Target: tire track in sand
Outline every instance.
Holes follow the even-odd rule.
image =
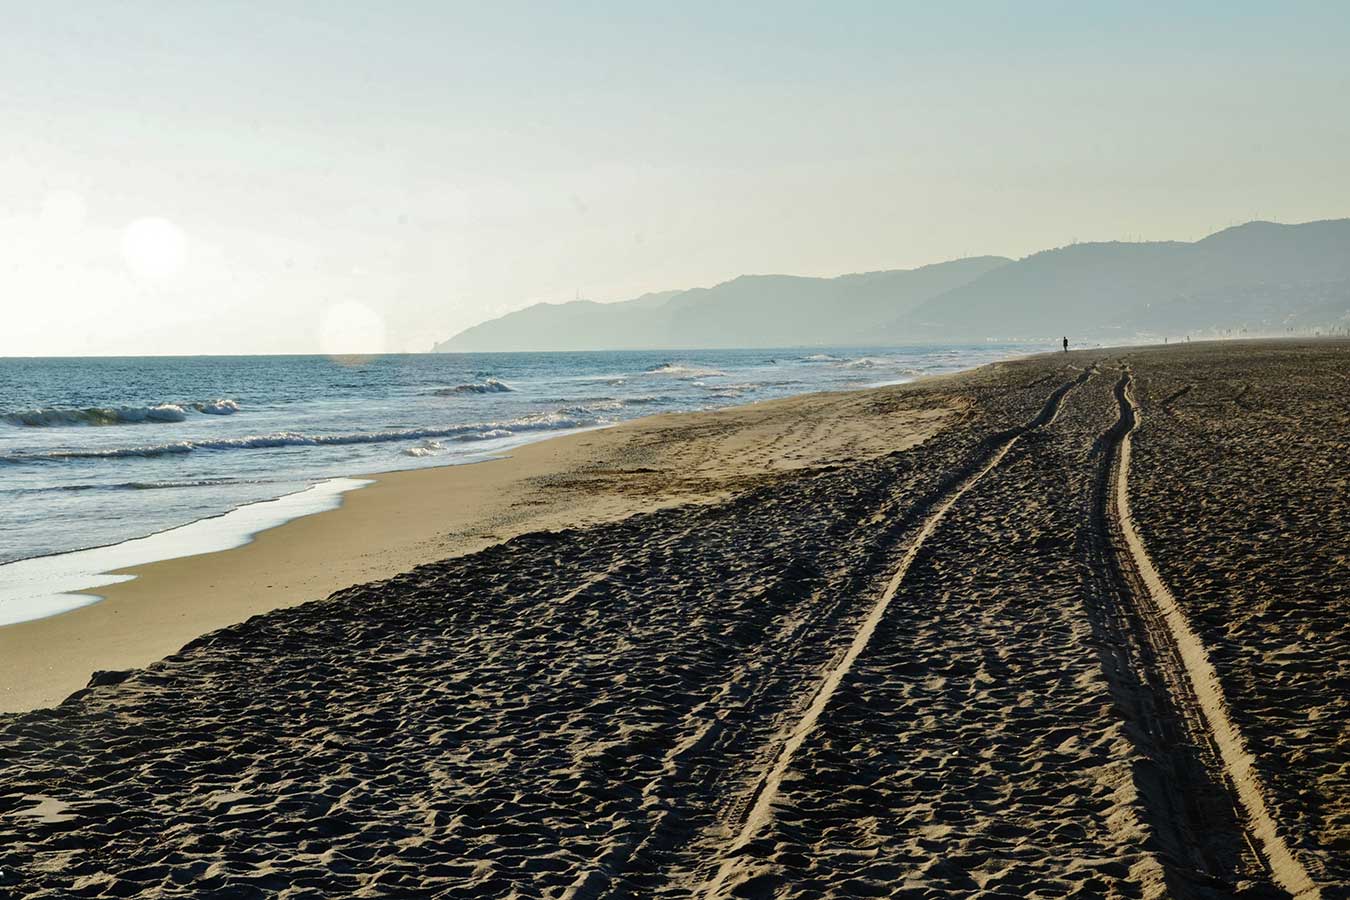
[[[772,818],[771,808],[796,753],[810,734],[838,688],[868,644],[907,574],[927,540],[935,533],[951,508],[988,473],[998,466],[1021,437],[1031,431],[1054,423],[1065,396],[1096,373],[1095,366],[1059,387],[1052,393],[1036,417],[1020,427],[992,436],[986,451],[962,472],[955,473],[949,486],[932,505],[881,595],[859,627],[850,645],[825,673],[801,717],[776,740],[779,749],[772,757],[772,763],[749,793],[738,828],[713,876],[699,893],[706,898],[717,897],[728,877],[735,872],[739,861],[738,854]]]
[[[1198,748],[1210,750],[1208,764],[1216,770],[1240,812],[1237,817],[1247,842],[1257,850],[1274,883],[1290,895],[1305,900],[1322,896],[1307,869],[1286,843],[1267,801],[1253,760],[1240,731],[1230,716],[1221,683],[1199,636],[1193,631],[1183,610],[1155,567],[1132,519],[1128,496],[1131,438],[1142,418],[1132,392],[1132,374],[1126,369],[1115,387],[1120,419],[1108,434],[1105,508],[1108,532],[1120,571],[1123,599],[1144,629],[1143,639],[1149,645],[1139,657],[1143,663],[1158,667],[1163,682],[1170,687],[1171,700]],[[1185,792],[1189,784],[1174,786]]]

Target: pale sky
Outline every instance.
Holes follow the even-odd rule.
[[[1016,256],[1077,240],[1193,238],[1254,217],[1290,222],[1350,216],[1350,16],[1344,3],[708,3],[194,2],[0,2],[0,355],[418,351],[478,321],[539,301],[627,299],[647,291],[708,285],[745,273],[833,274],[918,265],[977,253]]]

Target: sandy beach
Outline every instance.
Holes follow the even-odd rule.
[[[147,565],[92,607],[0,630],[0,893],[21,897],[1233,897],[1350,897],[1350,610],[1350,521],[1344,449],[1350,445],[1350,341],[1287,341],[1079,351],[1020,360],[903,386],[801,397],[712,413],[659,417],[529,445],[496,462],[381,476],[339,508],[274,528],[238,550]]]
[[[347,495],[340,509],[308,516],[258,534],[252,542],[233,550],[169,560],[127,570],[136,579],[96,589],[104,601],[54,617],[0,628],[0,713],[54,705],[85,684],[92,672],[144,666],[171,653],[198,635],[277,608],[320,599],[341,588],[393,576],[419,565],[478,550],[525,532],[591,525],[664,506],[718,500],[779,473],[871,458],[926,440],[959,405],[941,403],[897,411],[885,406],[892,391],[809,395],[699,414],[655,416],[612,428],[552,439],[519,448],[503,459],[469,465],[367,476],[376,483]]]

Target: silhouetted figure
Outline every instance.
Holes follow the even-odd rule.
[[[1064,352],[1068,352],[1069,343],[1067,337],[1068,336],[1063,336],[1062,343]]]

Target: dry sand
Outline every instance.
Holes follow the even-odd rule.
[[[1339,885],[1341,897],[1350,878],[1350,553],[1350,348],[1342,342],[1311,347],[1257,344],[1194,366],[1184,357],[1162,356],[1139,368],[1139,399],[1144,411],[1132,456],[1132,501],[1139,532],[1218,673],[1233,718],[1265,788],[1269,809],[1295,854],[1308,861],[1315,881]]]
[[[898,389],[817,398],[708,417],[673,417],[577,438],[576,455],[539,477],[507,482],[564,521],[604,497],[598,524],[537,532],[217,631],[143,670],[106,674],[59,708],[0,718],[0,888],[20,897],[1121,897],[1347,897],[1347,558],[1350,541],[1343,450],[1350,442],[1350,344],[1325,342],[1063,353]],[[789,456],[764,443],[800,440],[799,471],[779,471]],[[626,510],[688,498],[707,500],[616,518]],[[526,504],[518,527],[537,527]]]

